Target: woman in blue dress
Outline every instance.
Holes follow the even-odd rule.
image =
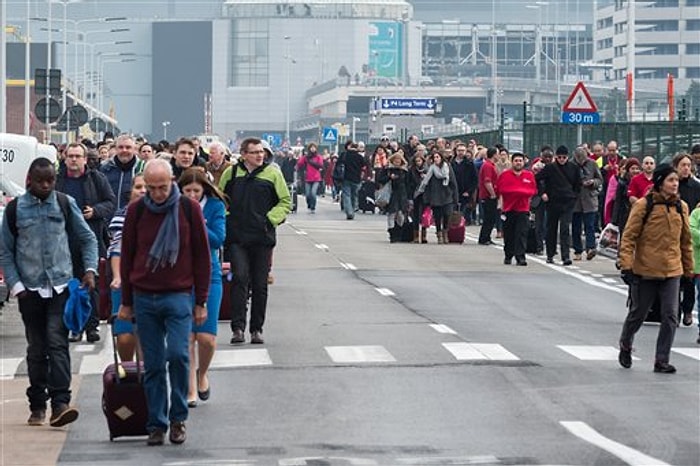
[[[216,347],[217,326],[223,290],[220,250],[224,243],[226,231],[225,224],[226,203],[224,194],[211,182],[203,168],[199,167],[192,167],[184,171],[179,179],[178,184],[183,194],[200,203],[207,228],[212,266],[211,271],[211,280],[207,305],[207,320],[200,326],[193,324],[189,347],[190,355],[190,380],[188,396],[188,406],[193,407],[197,406],[197,397],[203,401],[209,399],[210,391],[208,372]]]

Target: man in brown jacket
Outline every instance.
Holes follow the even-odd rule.
[[[679,177],[671,165],[661,165],[653,172],[653,188],[650,194],[633,204],[622,238],[619,261],[623,279],[630,287],[630,307],[620,338],[619,362],[625,369],[632,366],[632,346],[635,333],[640,329],[654,300],[659,297],[661,319],[656,348],[654,372],[673,374],[677,370],[668,362],[677,324],[679,287],[681,276],[692,277],[694,264],[689,223],[688,205],[680,199],[678,192]]]

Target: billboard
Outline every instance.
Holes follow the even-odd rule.
[[[401,78],[403,74],[403,43],[402,24],[399,22],[370,22],[369,41],[369,60],[368,60],[370,71],[374,76],[392,78]]]

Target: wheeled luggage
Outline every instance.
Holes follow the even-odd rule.
[[[362,183],[360,188],[358,192],[358,206],[360,210],[364,213],[368,212],[375,213],[375,205],[374,201],[375,197],[376,185],[373,181],[366,181]]]
[[[464,243],[465,237],[465,227],[466,223],[464,217],[458,212],[453,212],[450,216],[447,233],[448,243],[460,244]]]
[[[297,187],[296,183],[290,183],[289,185],[288,183],[288,188],[292,202],[291,212],[296,213],[298,209],[298,198]]]
[[[102,408],[107,420],[110,442],[119,437],[130,436],[144,436],[148,435],[146,428],[148,417],[148,407],[143,384],[143,376],[144,372],[143,363],[139,360],[137,347],[137,361],[119,361],[116,348],[116,338],[112,329],[112,338],[114,346],[114,363],[108,364],[103,373],[103,385]]]

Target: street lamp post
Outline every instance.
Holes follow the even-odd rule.
[[[163,139],[167,141],[167,127],[172,123],[169,121],[164,121],[162,122],[163,130]]]
[[[357,142],[356,139],[356,123],[362,120],[358,117],[353,117],[352,120],[352,140],[353,142]]]
[[[285,57],[286,63],[286,112],[285,125],[286,129],[285,134],[288,147],[291,146],[290,135],[290,101],[291,97],[290,92],[290,81],[291,65],[290,48],[291,36],[284,36],[286,47],[286,53]]]

